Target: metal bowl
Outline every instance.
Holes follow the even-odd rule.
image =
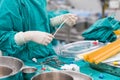
[[[6,76],[11,74],[13,70],[9,68],[4,66],[0,66],[0,77]]]
[[[4,71],[6,71],[6,73],[5,73],[6,76],[0,76],[0,80],[4,78],[5,79],[6,78],[7,79],[7,78],[16,74],[22,70],[22,67],[23,67],[23,62],[22,61],[16,58],[13,57],[8,57],[8,56],[0,56],[0,66],[2,66],[1,69],[4,68]],[[3,70],[0,70],[0,73],[2,73],[3,72]],[[7,69],[5,70],[5,69]],[[8,71],[7,71],[8,70]]]
[[[37,69],[33,67],[25,67],[27,68],[23,68],[22,71],[22,72],[28,74],[26,73],[30,74],[28,73],[33,73],[37,71]]]
[[[33,67],[26,67],[22,69],[23,76],[24,80],[30,80],[37,72],[37,68]]]
[[[92,77],[89,76],[85,74],[79,72],[71,71],[67,71],[63,70],[65,71],[61,71],[68,74],[72,76],[74,80],[93,80]]]
[[[43,73],[33,77],[32,80],[73,80],[73,77],[67,74],[60,72],[46,72],[48,73]]]

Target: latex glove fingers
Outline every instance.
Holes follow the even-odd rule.
[[[76,24],[76,21],[74,19],[70,18],[66,21],[66,23],[67,25],[72,26]]]
[[[47,45],[51,42],[54,37],[53,35],[45,32],[35,31],[28,31],[26,32],[20,32],[16,34],[14,38],[16,43],[19,45],[21,45],[29,41],[31,41],[35,42],[39,44]]]
[[[71,18],[74,24],[76,24],[78,19],[79,18],[75,15],[72,15]]]
[[[54,38],[54,36],[52,34],[46,33],[49,37],[47,38],[51,37],[49,38]]]
[[[55,17],[50,19],[51,25],[54,26],[58,26],[59,25],[66,20],[66,22],[65,23],[70,26],[74,26],[72,25],[76,24],[77,19],[78,19],[76,15],[72,14],[68,13],[70,14],[66,14]]]
[[[50,42],[51,41],[45,41],[45,40],[41,43],[44,43],[42,44],[47,46]]]
[[[77,20],[78,19],[76,15],[72,14],[65,14],[64,16],[64,20],[68,20],[66,22],[67,25],[72,26],[76,24]]]
[[[47,45],[52,41],[47,40],[49,41],[45,41],[44,40],[43,45]]]
[[[50,41],[51,42],[53,38],[54,37],[48,37],[47,41]]]
[[[38,35],[37,38],[35,37],[32,38],[32,41],[33,41],[39,44],[48,45],[52,41],[53,37],[51,34],[48,33],[42,32],[40,34],[37,34]],[[42,34],[42,35],[41,35]]]
[[[72,15],[67,17],[70,19],[75,25],[78,19],[76,16],[75,16]]]
[[[47,37],[47,38],[43,40],[43,44],[46,45],[48,45],[53,39],[53,37]]]
[[[79,18],[74,14],[68,13],[70,14],[66,14],[63,16],[67,19],[68,18],[74,19],[72,20],[77,20]]]

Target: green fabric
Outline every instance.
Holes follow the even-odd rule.
[[[101,42],[105,42],[103,43],[107,42],[111,42],[115,41],[117,37],[116,36],[113,31],[120,29],[120,22],[116,20],[115,20],[113,16],[109,16],[111,17],[108,17],[101,19],[97,21],[92,25],[89,27],[91,28],[89,28],[82,33],[82,36],[87,40],[99,40]]]
[[[120,80],[120,77],[109,74],[104,72],[98,71],[94,69],[93,69],[88,65],[90,64],[82,60],[78,61],[74,63],[77,64],[79,67],[80,65],[80,72],[81,72],[90,76],[94,79],[92,80]],[[102,74],[103,75],[103,79],[102,79],[98,77]]]
[[[23,31],[23,32],[28,31],[42,31],[50,33],[54,32],[53,31],[52,27],[50,27],[49,22],[50,20],[49,13],[47,13],[46,6],[46,0],[0,0],[0,51],[1,49],[5,56],[11,56],[16,57],[24,61],[25,62],[32,62],[32,58],[35,58],[40,59],[49,56],[56,55],[52,47],[52,44],[47,45],[49,46],[44,46],[33,42],[29,42],[21,46],[19,46],[15,43],[14,39],[14,35],[18,32]]]
[[[59,57],[61,61],[65,62],[65,63],[69,64],[73,63],[71,64],[77,64],[80,68],[80,72],[81,72],[93,78],[93,80],[120,80],[120,77],[109,74],[101,71],[96,70],[90,67],[89,63],[84,61],[85,60],[73,61],[75,60],[71,58],[67,58]],[[38,68],[38,71],[40,71],[42,66],[38,66],[38,64],[35,65],[34,63],[34,65],[32,64],[34,67]],[[103,79],[102,79],[98,77],[102,74],[103,75]],[[60,70],[59,66],[57,69]],[[29,64],[30,64],[30,63],[29,62]],[[49,65],[48,64],[48,66],[49,66]],[[51,67],[52,67],[52,66],[51,65]],[[39,75],[39,72],[38,73]]]

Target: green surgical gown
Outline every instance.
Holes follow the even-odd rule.
[[[40,59],[40,60],[46,57],[53,56],[51,55],[56,55],[55,51],[53,50],[51,42],[48,46],[41,45],[34,42],[32,42],[32,41],[20,46],[15,43],[14,39],[14,35],[19,32],[21,31],[25,32],[26,31],[41,31],[49,33],[52,33],[54,31],[54,27],[50,27],[49,22],[49,21],[51,17],[51,13],[49,17],[49,14],[46,9],[46,0],[0,0],[0,49],[1,51],[2,49],[3,55],[8,56],[12,56],[20,59],[24,61],[25,62],[32,62],[32,60],[33,58]],[[35,36],[38,37],[40,36]]]
[[[98,20],[86,30],[82,33],[82,36],[87,40],[99,40],[99,41],[104,43],[108,42],[112,42],[116,40],[117,38],[117,37],[114,32],[115,31],[120,29],[120,21],[117,20],[113,17],[115,16],[108,16],[108,17],[100,19],[101,20]]]

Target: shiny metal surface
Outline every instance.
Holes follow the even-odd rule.
[[[27,68],[23,68],[22,71],[24,80],[29,80],[37,73],[37,69],[34,67],[25,67]]]
[[[0,66],[0,77],[6,76],[12,73],[12,69],[8,68],[9,67]]]
[[[32,80],[73,80],[73,76],[72,78],[70,75],[60,72],[46,72],[48,73],[43,73],[33,77]]]
[[[24,65],[22,61],[16,58],[5,56],[0,56],[0,66],[3,66],[8,68],[12,70],[12,74],[11,72],[10,74],[6,76],[0,77],[0,79],[9,77],[14,75],[21,71],[21,70],[23,66]],[[0,72],[1,73],[2,73],[2,69]],[[10,71],[10,70],[9,69],[9,71]]]
[[[33,67],[26,67],[28,68],[23,68],[22,71],[24,73],[33,73],[37,71],[37,69]]]
[[[73,71],[61,71],[68,74],[72,76],[73,78],[73,80],[93,80],[91,77],[82,73]]]

